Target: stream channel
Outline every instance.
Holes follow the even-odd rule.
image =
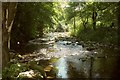
[[[89,51],[84,47],[76,41],[70,40],[66,40],[64,39],[55,41],[55,37],[56,36],[51,33],[51,35],[49,35],[49,37],[45,38],[40,38],[33,40],[29,41],[28,45],[26,47],[27,52],[31,53],[31,55],[37,55],[37,56],[29,60],[33,60],[38,62],[38,64],[42,64],[48,66],[46,69],[51,69],[51,67],[55,67],[52,69],[56,69],[55,71],[55,75],[51,75],[51,73],[48,73],[47,76],[52,76],[55,78],[110,78],[114,76],[114,75],[118,73],[115,71],[119,70],[117,66],[118,66],[118,62],[117,64],[118,59],[118,55],[117,51],[111,48],[99,49],[91,51]],[[47,64],[47,65],[45,64],[46,62]],[[53,37],[50,36],[55,36]],[[60,35],[62,35],[61,33]]]

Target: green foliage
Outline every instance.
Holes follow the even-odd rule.
[[[26,71],[27,69],[27,67],[25,67],[25,64],[17,63],[16,64],[12,64],[8,67],[7,67],[3,70],[2,75],[3,79],[12,78],[16,78],[20,72]]]
[[[117,28],[117,13],[116,15],[117,11],[117,3],[113,2],[109,3],[110,2],[103,3],[105,2],[87,2],[77,3],[73,2],[75,3],[70,2],[69,4],[68,2],[69,7],[67,7],[65,11],[66,11],[66,21],[68,24],[71,30],[69,31],[71,31],[71,35],[76,35],[79,40],[90,41],[88,40],[93,41],[100,42],[108,44],[117,44],[117,32],[116,34]],[[74,17],[78,19],[75,20],[76,26],[77,27],[76,30],[78,32],[74,32],[72,26],[74,21],[73,19]],[[93,22],[93,13],[95,14],[96,12],[96,16]],[[95,26],[96,30],[94,32],[94,28]]]
[[[77,11],[75,10],[79,5],[79,3],[72,2],[74,3],[68,3],[69,7],[68,6],[65,10],[66,16],[65,14],[66,20],[66,22],[70,22],[68,21],[70,20],[76,16],[77,15]]]
[[[117,40],[118,36],[117,38],[118,34],[117,36],[117,30],[115,29],[107,28],[101,27],[103,28],[99,28],[95,31],[91,29],[83,30],[80,29],[79,33],[77,35],[78,38],[83,41],[90,41],[102,43],[107,44],[116,44],[117,46]]]
[[[17,46],[17,42],[20,42],[21,46],[22,45],[28,42],[28,41],[37,37],[42,37],[44,33],[45,28],[53,28],[54,23],[54,19],[53,15],[56,15],[54,8],[54,4],[52,3],[45,3],[41,2],[37,3],[34,2],[30,3],[18,3],[17,10],[13,25],[11,36],[11,46],[12,48],[16,48]]]

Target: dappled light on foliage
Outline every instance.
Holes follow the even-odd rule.
[[[3,20],[2,24],[3,32],[2,30],[3,42],[2,48],[3,53],[2,57],[4,63],[2,71],[2,75],[5,80],[9,79],[27,79],[25,80],[32,79],[42,79],[47,80],[51,79],[60,78],[58,79],[65,78],[71,79],[78,78],[114,78],[119,77],[120,73],[120,68],[119,70],[120,64],[119,65],[120,58],[120,54],[118,53],[119,49],[119,35],[118,33],[119,29],[120,21],[118,17],[120,16],[120,6],[119,2],[105,2],[107,3],[101,2],[50,2],[46,3],[42,2],[33,2],[29,3],[29,2],[25,3],[23,2],[13,3],[3,3]]]

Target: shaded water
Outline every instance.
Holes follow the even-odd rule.
[[[68,41],[62,40],[60,40],[56,42],[54,40],[50,40],[46,38],[47,39],[40,38],[35,40],[30,41],[30,42],[26,47],[30,52],[30,53],[38,55],[38,56],[32,59],[35,61],[39,61],[39,65],[40,64],[44,64],[44,62],[40,62],[41,61],[48,60],[48,63],[56,68],[57,68],[56,75],[55,77],[58,78],[110,78],[114,76],[116,71],[116,70],[120,71],[117,66],[119,66],[116,64],[120,64],[118,62],[119,56],[118,52],[112,48],[108,48],[100,49],[93,51],[87,51],[84,47],[83,49],[82,45],[78,45],[77,42]],[[54,58],[57,60],[52,60]],[[41,43],[41,39],[43,40]]]

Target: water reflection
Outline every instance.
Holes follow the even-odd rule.
[[[119,68],[115,66],[120,63],[117,63],[117,59],[120,57],[116,57],[114,56],[118,56],[116,51],[115,51],[112,49],[100,49],[100,52],[99,50],[94,52],[90,52],[84,49],[81,45],[77,45],[76,43],[73,43],[69,41],[58,41],[53,44],[53,46],[49,46],[49,44],[37,44],[39,45],[33,44],[29,45],[28,49],[33,51],[37,51],[38,52],[34,54],[38,54],[36,58],[33,59],[36,61],[41,61],[41,59],[49,59],[53,57],[58,58],[60,58],[54,62],[53,63],[56,68],[57,66],[58,72],[56,77],[61,78],[90,78],[88,77],[97,78],[109,78],[113,75],[116,70],[116,73],[119,69]],[[118,68],[118,70],[116,69],[114,72],[115,67]],[[41,62],[40,64],[45,64]],[[93,59],[90,58],[93,57]],[[45,55],[40,55],[43,54]],[[35,50],[32,50],[33,49]]]

